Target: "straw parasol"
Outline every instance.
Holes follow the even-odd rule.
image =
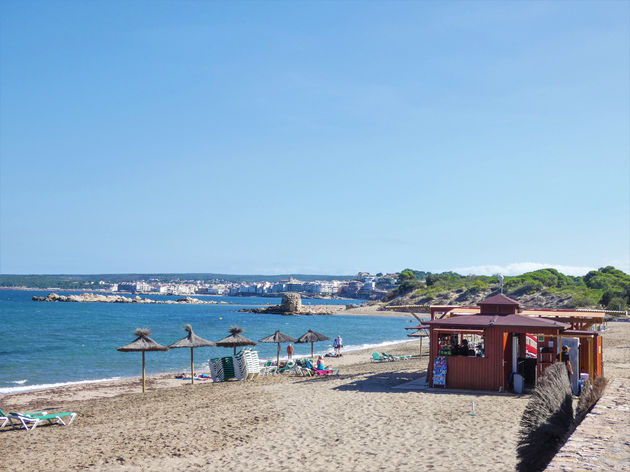
[[[278,330],[272,335],[270,335],[264,338],[259,340],[259,342],[270,343],[278,343],[277,354],[277,365],[279,368],[279,357],[281,348],[280,345],[282,343],[297,343],[297,340],[287,335],[282,333]]]
[[[242,346],[253,346],[258,344],[256,342],[244,337],[240,334],[244,330],[236,326],[231,326],[229,330],[231,335],[221,340],[216,342],[216,346],[223,347],[234,347],[234,354],[236,354],[236,348]]]
[[[191,384],[194,383],[193,353],[193,349],[197,347],[215,346],[214,342],[206,340],[198,336],[194,333],[190,324],[187,324],[184,329],[188,332],[188,335],[176,342],[170,345],[169,348],[190,348],[191,376]]]
[[[118,351],[125,352],[142,351],[142,391],[145,392],[145,351],[168,351],[168,347],[162,346],[149,337],[150,331],[147,329],[143,329],[137,328],[134,333],[137,337],[133,342],[122,347],[117,348]]]
[[[313,358],[313,343],[321,341],[330,340],[330,338],[322,334],[309,329],[305,334],[298,338],[297,343],[311,343],[311,358]]]

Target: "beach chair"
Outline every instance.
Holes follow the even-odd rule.
[[[382,353],[383,356],[389,358],[393,360],[403,360],[410,359],[411,357],[411,355],[393,355],[385,353]]]
[[[396,356],[390,355],[382,352],[381,355],[384,358],[389,361],[396,361],[401,360]]]
[[[339,369],[330,369],[326,368],[325,370],[318,369],[314,366],[307,359],[306,363],[307,367],[316,375],[323,376],[328,375],[339,374]]]
[[[372,354],[372,358],[371,362],[380,362],[387,361],[388,359],[381,357],[378,352],[373,352]]]
[[[30,430],[35,429],[42,421],[47,421],[51,424],[57,423],[68,427],[73,422],[77,415],[77,413],[71,412],[63,412],[57,413],[37,416],[33,416],[25,414],[15,413],[10,413],[11,418],[17,418],[27,431],[29,428],[29,423],[32,424]],[[67,424],[62,418],[69,418]]]
[[[291,361],[288,361],[284,367],[281,367],[277,369],[277,373],[297,373],[296,367],[297,368],[298,367],[295,362]]]
[[[277,368],[276,367],[271,360],[268,360],[260,370],[261,375],[267,375],[276,373]]]
[[[0,409],[0,421],[2,421],[0,428],[4,427],[8,423],[12,426],[14,423],[14,418],[17,422],[15,415],[19,415],[19,413],[11,412],[7,414]],[[23,413],[24,415],[35,416],[40,416],[48,414],[46,411],[38,411],[36,412]]]

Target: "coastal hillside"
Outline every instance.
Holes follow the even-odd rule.
[[[611,310],[626,310],[630,302],[630,275],[611,266],[589,272],[584,276],[567,276],[554,269],[544,269],[504,278],[503,292],[526,307],[563,308],[603,308]],[[475,305],[481,300],[492,294],[497,293],[500,289],[498,276],[464,276],[451,272],[435,274],[405,268],[399,275],[399,286],[387,294],[384,300],[388,306],[412,304],[425,305],[451,304],[456,305]]]

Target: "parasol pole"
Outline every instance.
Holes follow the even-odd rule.
[[[311,361],[313,360],[314,356],[314,349],[313,347],[314,343],[315,342],[311,341]]]
[[[233,347],[233,353],[235,357],[236,354],[236,346]]]
[[[194,384],[194,377],[193,358],[193,349],[191,346],[190,350],[191,366],[191,384]]]
[[[145,393],[145,352],[143,349],[142,354],[142,392]]]
[[[277,362],[276,366],[277,366],[276,372],[278,370],[280,366],[279,367],[279,362],[280,348],[281,350],[280,345],[280,343],[278,343],[277,354]]]

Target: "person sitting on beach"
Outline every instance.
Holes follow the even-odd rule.
[[[320,355],[317,360],[316,367],[319,370],[326,370],[322,356]]]

